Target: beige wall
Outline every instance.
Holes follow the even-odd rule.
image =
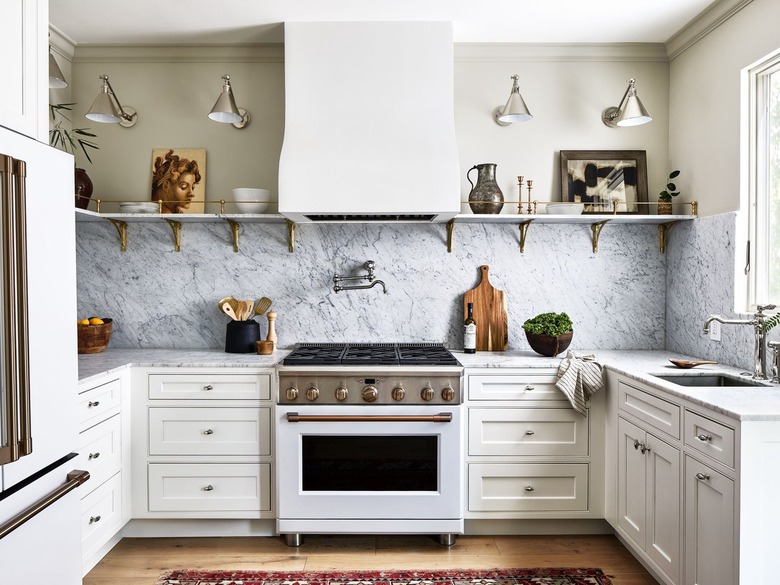
[[[517,199],[517,174],[534,180],[533,198],[540,200],[560,198],[558,150],[647,150],[650,201],[655,201],[668,171],[668,62],[662,45],[457,45],[455,69],[455,119],[461,170],[461,196],[466,200],[469,190],[465,172],[475,163],[496,162],[498,179],[507,200]],[[133,129],[87,122],[97,132],[100,147],[91,166],[77,155],[77,163],[86,167],[95,185],[94,199],[135,200],[148,198],[152,149],[160,147],[205,147],[207,151],[207,199],[229,198],[231,188],[245,186],[268,188],[276,195],[278,162],[284,132],[284,70],[281,46],[225,47],[77,47],[73,65],[73,96],[80,120],[100,89],[99,74],[107,73],[121,101],[139,111],[139,122]],[[640,96],[655,119],[651,124],[634,128],[608,129],[599,118],[604,107],[618,105],[629,77],[636,77]],[[218,95],[222,73],[230,73],[239,106],[248,109],[253,117],[251,125],[242,131],[206,118]],[[492,110],[507,101],[513,73],[519,74],[521,91],[535,119],[504,128],[492,122]],[[312,86],[312,99],[317,99],[317,88]],[[347,181],[349,160],[344,162]],[[404,169],[387,169],[402,174]],[[516,211],[505,205],[506,213]]]

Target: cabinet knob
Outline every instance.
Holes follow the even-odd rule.
[[[101,516],[99,515],[95,516],[91,516],[89,520],[89,524],[92,524],[97,522],[101,520]]]
[[[534,491],[534,487],[530,486],[527,486],[524,488],[526,492],[532,492]]]
[[[204,436],[205,435],[211,435],[215,432],[211,429],[207,429],[203,431]]]
[[[213,386],[209,384],[209,385],[204,386],[204,388],[202,388],[206,391],[210,391],[213,390]]]
[[[213,491],[213,489],[214,489],[212,485],[208,485],[204,487],[201,489],[204,491]]]
[[[635,439],[633,445],[635,450],[638,450],[640,445],[640,443],[639,441]]]
[[[88,457],[88,461],[89,460],[97,459],[100,455],[100,452],[97,452],[93,453],[89,453]]]
[[[535,434],[536,433],[532,430],[526,430],[525,433],[526,436],[530,436]]]
[[[88,407],[95,407],[99,405],[101,403],[98,401],[89,401],[88,403]]]
[[[697,435],[697,439],[703,442],[708,442],[712,441],[712,435],[705,434],[701,434]]]
[[[709,480],[711,475],[703,473],[699,472],[700,473],[696,473],[695,477],[699,480]]]

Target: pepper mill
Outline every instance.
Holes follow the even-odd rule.
[[[270,311],[267,313],[268,325],[268,332],[266,340],[273,342],[273,350],[275,351],[277,347],[277,338],[275,328],[276,312]]]

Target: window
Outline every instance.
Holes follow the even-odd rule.
[[[758,304],[780,304],[780,50],[748,70],[750,104],[749,175],[748,195],[749,199],[749,246],[745,271],[748,281],[748,304],[751,310]]]

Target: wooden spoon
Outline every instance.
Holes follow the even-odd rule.
[[[699,365],[712,364],[717,364],[717,361],[703,360],[694,360],[676,359],[670,358],[669,361],[676,366],[681,368],[686,369],[692,368]]]
[[[262,297],[256,303],[254,311],[256,315],[263,315],[270,307],[272,303],[271,299],[266,297]]]

